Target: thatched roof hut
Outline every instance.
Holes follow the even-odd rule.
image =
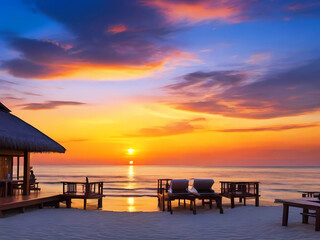
[[[40,131],[29,124],[25,122],[19,118],[11,114],[9,109],[0,102],[0,149],[3,150],[25,151],[30,152],[54,152],[63,153],[65,152],[65,148],[44,134]]]
[[[29,194],[30,191],[29,186],[30,164],[30,152],[52,152],[63,153],[65,152],[65,148],[34,127],[15,116],[11,114],[9,109],[0,102],[0,177],[1,181],[12,182],[13,181],[13,161],[15,157],[17,161],[17,172],[16,177],[19,181],[19,165],[20,158],[23,158],[23,194]],[[8,192],[6,190],[1,192]]]

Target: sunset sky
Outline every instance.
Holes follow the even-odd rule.
[[[127,164],[132,161],[136,164],[223,165],[320,165],[320,2],[316,0],[214,0],[41,0],[11,0],[0,3],[0,101],[12,110],[14,114],[36,127],[63,145],[67,150],[66,154],[33,154],[32,164]]]

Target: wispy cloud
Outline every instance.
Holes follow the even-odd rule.
[[[264,63],[270,59],[271,57],[271,53],[256,53],[252,55],[251,55],[249,59],[246,62],[246,63],[254,65],[258,65],[262,63]]]
[[[84,138],[77,138],[73,139],[69,139],[63,140],[59,140],[59,142],[64,143],[68,143],[81,142],[85,142],[90,141],[90,139]]]
[[[118,25],[112,25],[108,27],[107,32],[108,33],[116,34],[127,31],[128,29],[125,25],[121,24],[116,24]]]
[[[84,105],[85,103],[73,101],[45,101],[47,102],[39,103],[28,103],[17,105],[19,106],[26,110],[38,110],[53,109],[64,106],[73,106]]]
[[[41,94],[37,94],[32,92],[27,92],[23,91],[25,92],[21,92],[22,94],[30,96],[43,96]]]
[[[200,121],[206,121],[206,119],[204,118],[195,118],[197,119],[186,120],[167,124],[167,125],[148,128],[144,128],[140,129],[137,133],[133,134],[127,134],[124,136],[129,137],[163,137],[177,135],[189,133],[193,132],[197,129],[202,128],[198,126],[194,126],[193,124]]]
[[[0,79],[0,85],[17,85],[17,84],[11,81],[7,81],[7,80]]]
[[[216,0],[218,1],[202,0],[195,1],[185,0],[172,1],[166,0],[159,0],[147,1],[143,1],[144,5],[152,6],[159,10],[161,13],[167,17],[168,21],[173,22],[184,22],[195,23],[208,20],[236,21],[238,16],[242,11],[245,6],[244,1],[232,0]]]
[[[237,132],[253,132],[272,131],[282,131],[296,129],[307,128],[314,127],[318,127],[319,125],[319,123],[310,123],[308,124],[295,124],[283,125],[271,126],[267,126],[252,128],[245,128],[231,129],[227,129],[213,130],[216,132],[224,132],[228,133]]]

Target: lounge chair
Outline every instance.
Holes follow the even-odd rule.
[[[213,191],[212,186],[214,184],[214,180],[212,179],[194,179],[193,182],[191,189],[190,187],[190,192],[192,192],[197,198],[202,200],[202,205],[207,204],[209,204],[211,210],[212,206],[212,202],[213,200],[215,201],[217,206],[220,210],[220,214],[224,213],[223,212],[222,203],[222,196],[221,196]],[[204,201],[208,199],[208,202]]]
[[[181,199],[186,200],[190,200],[190,210],[193,210],[193,214],[196,214],[196,206],[195,202],[196,198],[194,194],[191,193],[188,189],[189,181],[185,179],[173,179],[175,180],[171,180],[170,187],[168,191],[167,197],[167,201],[168,207],[167,205],[168,212],[169,210],[172,215],[173,211],[172,208],[171,201],[179,199],[179,204]]]

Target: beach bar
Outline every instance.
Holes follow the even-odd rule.
[[[0,212],[7,209],[3,205],[12,207],[20,205],[18,204],[12,204],[12,202],[19,202],[28,200],[29,203],[31,198],[26,198],[30,193],[30,153],[46,153],[50,152],[65,153],[65,148],[47,136],[37,129],[12,114],[10,110],[0,102],[0,195]],[[23,198],[20,196],[14,197],[14,190],[22,190],[22,194],[26,197]],[[23,175],[20,177],[20,163],[23,163]],[[16,171],[14,171],[14,163],[16,163]],[[21,198],[21,201],[16,200]]]

